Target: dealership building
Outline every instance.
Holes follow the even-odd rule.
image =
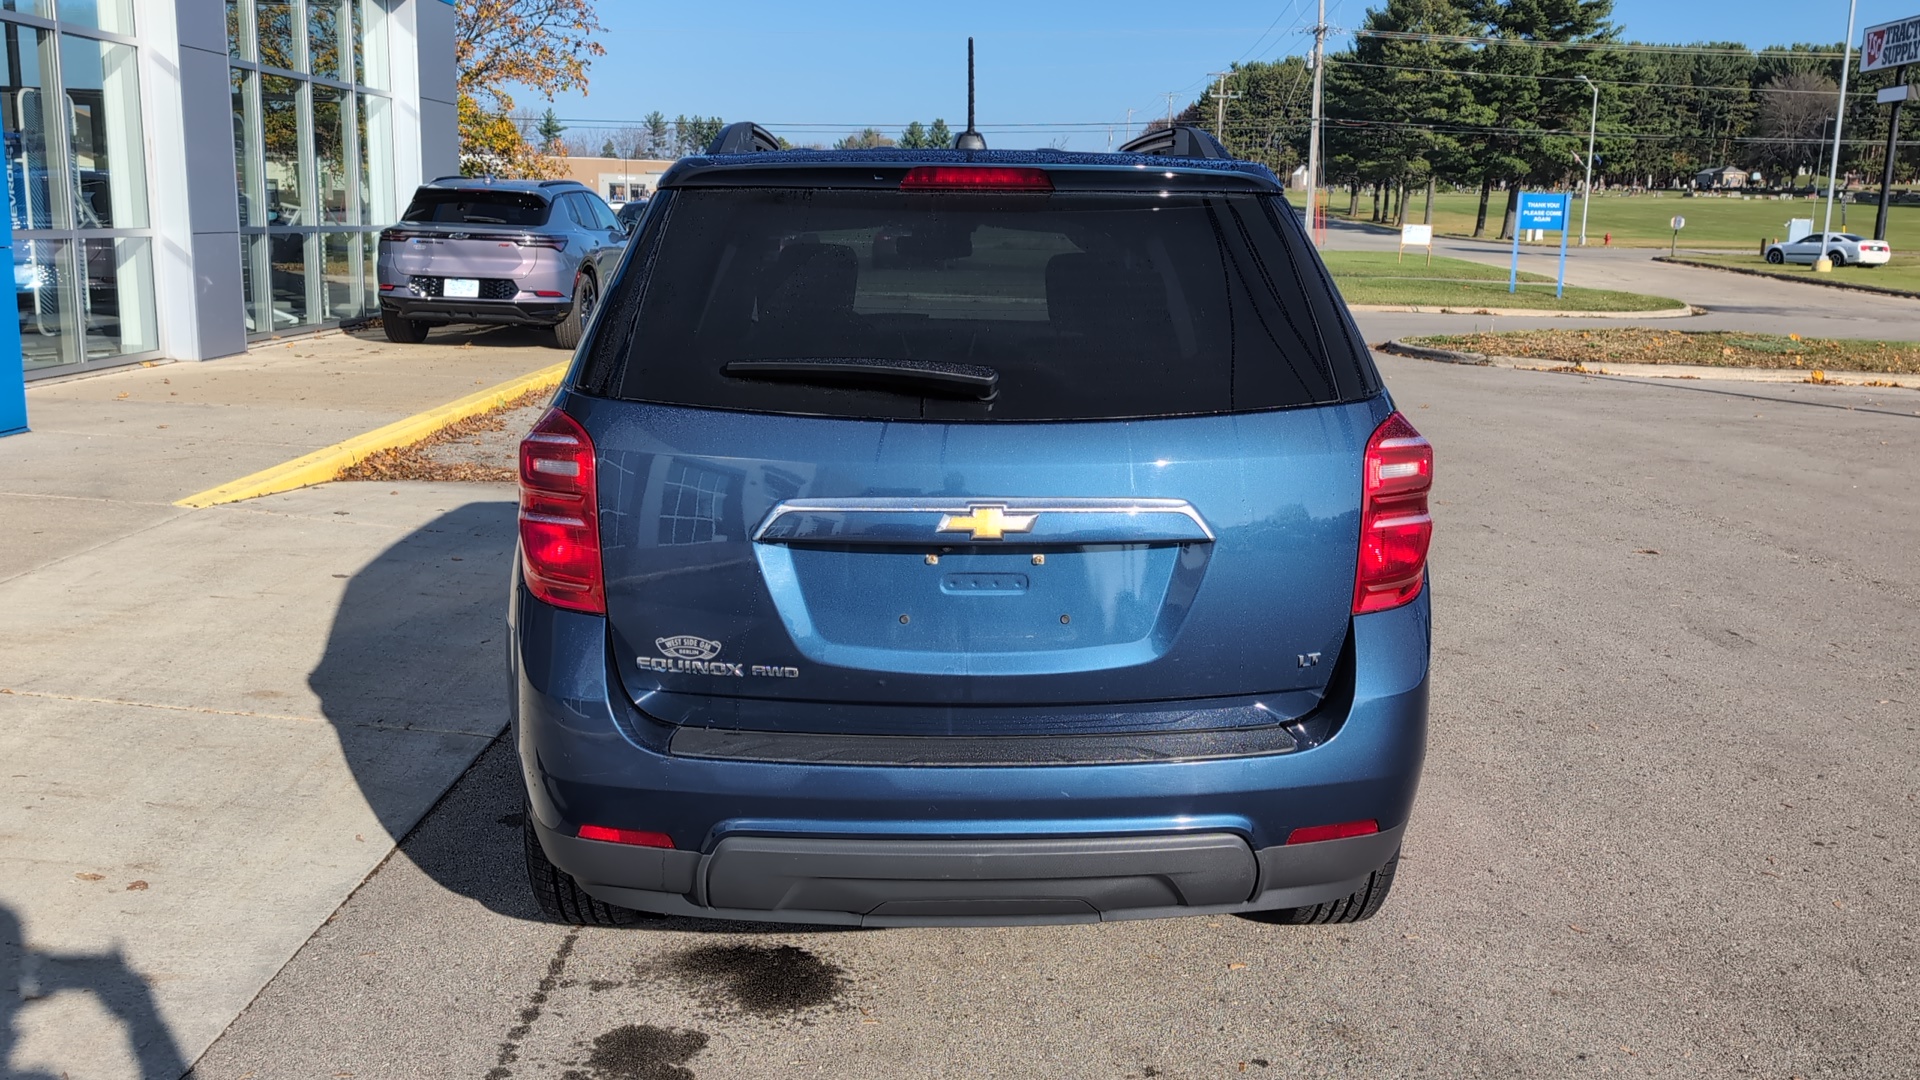
[[[152,359],[203,360],[240,353],[255,339],[333,325],[377,311],[376,237],[422,180],[458,172],[453,8],[448,0],[0,0],[4,77],[0,82],[20,343],[27,380]]]

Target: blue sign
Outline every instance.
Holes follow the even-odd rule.
[[[1509,285],[1509,294],[1517,292],[1521,233],[1530,230],[1557,230],[1561,232],[1559,267],[1556,286],[1556,299],[1564,296],[1567,244],[1566,226],[1572,198],[1570,194],[1522,193],[1518,197],[1518,208],[1514,230]]]
[[[26,403],[24,389],[24,359],[17,314],[9,311],[0,321],[0,437],[27,431]],[[11,262],[14,256],[11,222],[10,184],[0,177],[0,261]]]
[[[1521,193],[1518,211],[1518,227],[1522,229],[1565,230],[1571,196],[1566,194]]]

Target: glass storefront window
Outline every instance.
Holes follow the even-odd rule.
[[[230,56],[234,60],[252,60],[252,33],[253,19],[247,0],[226,0],[226,22]]]
[[[361,71],[356,81],[370,88],[384,90],[391,89],[388,78],[387,16],[379,0],[360,0],[357,21],[356,67]]]
[[[100,30],[128,35],[134,35],[133,0],[58,0],[58,17],[64,23],[95,28]]]
[[[140,228],[147,224],[143,145],[141,136],[137,70],[134,47],[63,34],[61,41],[61,73],[68,100],[71,144],[68,165],[74,198],[76,228]]]
[[[0,0],[0,10],[17,11],[50,19],[53,17],[52,8],[52,0]]]
[[[293,232],[270,232],[266,239],[268,250],[272,330],[306,323],[308,314],[307,293],[307,247],[319,238],[313,234]]]
[[[268,226],[309,225],[304,203],[300,156],[299,82],[291,78],[262,74],[259,78],[261,99],[264,196]]]
[[[148,237],[116,237],[83,239],[82,258],[86,275],[86,358],[100,359],[157,349],[159,344],[155,319],[151,241]]]
[[[313,154],[318,184],[320,219],[321,224],[348,224],[348,187],[350,182],[346,154],[351,116],[348,108],[346,91],[314,83],[311,90],[313,115]]]
[[[328,233],[323,235],[323,302],[325,309],[325,318],[335,320],[356,317],[363,308],[356,295],[359,291],[359,260],[357,256],[358,233]]]
[[[57,141],[61,121],[57,96],[48,93],[42,76],[52,60],[52,35],[13,23],[3,25],[4,42],[0,49],[0,111],[3,116],[5,154],[12,197],[12,222],[14,230],[68,227],[68,213],[63,198],[65,186],[55,180],[55,170],[64,171],[64,163],[49,154],[49,131]]]
[[[265,208],[259,182],[259,142],[253,122],[252,95],[257,77],[241,69],[231,69],[231,79],[236,179],[239,207],[239,223],[244,227],[260,227],[266,224]]]
[[[308,0],[307,11],[309,71],[316,76],[345,81],[351,78],[348,52],[342,47],[352,37],[351,0]]]
[[[29,372],[70,362],[65,343],[73,339],[76,331],[74,315],[67,300],[68,286],[75,276],[72,255],[73,241],[62,239],[28,239],[15,237],[13,258],[15,285],[25,366]]]
[[[293,0],[255,0],[258,57],[261,64],[289,70],[297,70],[298,57],[296,47],[298,43],[295,32],[295,5]]]
[[[390,99],[374,95],[360,94],[358,98],[359,124],[359,156],[361,224],[384,226],[398,220],[398,213],[394,204],[394,182],[392,104]]]
[[[243,235],[239,244],[249,334],[260,335],[366,315],[377,308],[377,244],[368,229],[396,221],[394,182],[394,103],[384,94],[364,92],[388,85],[387,0],[228,0],[230,52],[236,59],[231,76],[236,185]]]

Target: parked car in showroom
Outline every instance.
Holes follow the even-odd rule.
[[[666,915],[849,926],[1064,923],[1228,912],[1280,923],[1356,922],[1379,910],[1393,881],[1425,754],[1428,708],[1432,447],[1399,411],[1279,180],[1192,127],[1153,132],[1113,153],[947,150],[783,151],[764,129],[740,123],[666,173],[572,370],[520,449],[519,548],[509,596],[511,723],[525,792],[522,847],[535,900],[556,921],[617,924]]]
[[[577,345],[625,249],[628,233],[604,202],[589,188],[572,180],[498,180],[449,176],[419,187],[400,222],[380,233],[378,264],[381,317],[389,341],[420,343],[432,326],[456,324],[526,325],[551,328],[554,345],[570,349]]]
[[[1771,245],[1765,249],[1766,262],[1777,265],[1785,263],[1812,264],[1825,254],[1836,267],[1849,265],[1878,266],[1890,262],[1891,248],[1885,241],[1872,240],[1850,233],[1813,233],[1799,240]]]

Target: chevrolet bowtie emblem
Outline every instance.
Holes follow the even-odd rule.
[[[1038,514],[1008,514],[1005,505],[970,505],[967,516],[943,515],[937,529],[940,532],[969,532],[973,540],[1000,540],[1008,533],[1022,533],[1031,531]]]

